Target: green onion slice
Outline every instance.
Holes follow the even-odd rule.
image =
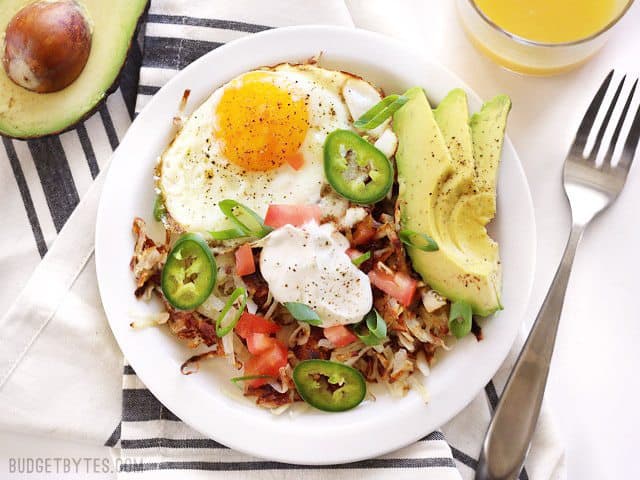
[[[471,331],[472,325],[472,308],[467,302],[461,301],[456,301],[451,304],[449,319],[449,329],[452,334],[458,338],[461,338],[465,336]]]
[[[270,375],[247,375],[249,376],[244,376],[234,377],[230,379],[230,381],[237,384],[238,382],[255,380],[258,379],[275,379],[276,378]]]
[[[354,124],[355,127],[359,129],[370,130],[376,128],[408,101],[408,97],[401,95],[394,94],[386,97],[362,115]]]
[[[370,332],[378,338],[385,338],[387,334],[387,326],[384,320],[374,307],[365,317],[365,321],[368,328]]]
[[[387,327],[386,323],[376,309],[372,309],[365,317],[363,322],[359,328],[354,329],[354,332],[359,339],[367,346],[374,346],[383,343],[387,337]],[[362,333],[362,325],[366,325],[368,330],[367,333]]]
[[[161,195],[157,194],[155,198],[153,209],[153,214],[156,221],[162,221],[166,214],[166,208],[163,200]]]
[[[440,250],[436,241],[428,235],[408,229],[404,229],[399,232],[399,237],[401,241],[405,244],[418,249],[427,252]],[[414,239],[414,237],[420,237],[424,242],[417,243]]]
[[[308,323],[311,325],[318,326],[322,324],[321,320],[318,314],[312,309],[308,306],[302,303],[296,302],[285,302],[284,305],[292,316],[297,320],[303,322]]]
[[[368,251],[367,252],[353,259],[352,262],[354,265],[359,267],[360,265],[371,258],[371,253],[372,252]]]
[[[246,306],[247,300],[247,294],[245,289],[241,287],[237,287],[232,293],[220,314],[216,320],[215,324],[216,330],[216,334],[221,338],[231,331],[236,325]],[[234,304],[240,297],[242,297],[239,308],[231,320],[225,325],[223,325],[223,321]]]
[[[227,240],[247,237],[246,233],[238,228],[234,228],[232,229],[223,230],[217,231],[213,231],[209,232],[213,240]]]
[[[235,224],[237,228],[247,236],[262,238],[272,231],[273,229],[265,225],[263,219],[255,212],[246,206],[234,200],[226,199],[219,202],[219,207],[226,217]],[[248,220],[249,225],[241,220],[233,210],[240,210],[240,215]],[[224,232],[229,232],[229,230],[225,230]]]
[[[353,330],[355,334],[365,345],[370,346],[374,346],[382,344],[386,339],[386,337],[380,338],[376,337],[374,334],[369,331],[365,332],[362,332],[363,328],[360,326],[356,326]]]

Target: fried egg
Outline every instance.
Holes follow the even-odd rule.
[[[323,167],[323,145],[327,135],[337,129],[353,129],[354,119],[381,100],[381,93],[369,83],[346,73],[324,69],[313,65],[295,65],[283,64],[276,67],[251,71],[238,76],[219,88],[190,116],[160,159],[157,171],[157,187],[162,196],[174,230],[203,232],[227,229],[233,226],[216,205],[223,199],[234,199],[264,216],[269,204],[318,204],[327,191]],[[368,134],[374,139],[392,133],[387,123]]]

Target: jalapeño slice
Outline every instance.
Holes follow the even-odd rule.
[[[337,130],[329,134],[324,145],[324,171],[327,179],[336,192],[352,202],[360,204],[371,204],[380,201],[387,195],[393,183],[394,175],[392,164],[382,152],[354,132],[347,130]]]
[[[216,263],[209,247],[202,237],[193,233],[187,233],[178,239],[168,256],[162,272],[161,284],[163,293],[170,304],[179,310],[191,310],[196,308],[208,298],[214,286],[217,273]]]
[[[306,360],[298,363],[293,372],[293,379],[298,392],[305,402],[320,410],[331,412],[345,411],[353,408],[362,402],[366,393],[366,383],[361,373],[352,367],[336,362],[324,360]]]

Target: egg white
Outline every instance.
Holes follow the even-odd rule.
[[[226,229],[232,226],[217,206],[219,201],[227,198],[236,200],[264,217],[269,204],[310,204],[320,202],[326,181],[323,170],[323,145],[327,135],[335,129],[353,129],[354,116],[347,103],[354,103],[351,92],[355,83],[362,82],[361,87],[369,92],[368,103],[372,106],[381,99],[380,93],[368,83],[347,74],[310,65],[283,65],[263,71],[265,80],[289,92],[294,100],[305,99],[307,104],[309,128],[300,149],[304,159],[303,167],[296,171],[286,163],[270,171],[247,171],[224,158],[222,142],[213,135],[219,127],[215,113],[225,89],[241,84],[246,73],[235,78],[215,91],[187,120],[173,142],[162,155],[157,171],[157,185],[175,228],[184,231],[203,232]],[[367,107],[358,98],[359,110]]]

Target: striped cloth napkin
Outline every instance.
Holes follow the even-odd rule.
[[[235,452],[191,429],[158,401],[126,364],[122,373],[122,357],[110,333],[98,297],[92,255],[96,207],[109,158],[123,136],[135,112],[140,111],[156,91],[186,65],[222,43],[265,29],[293,24],[318,23],[354,26],[344,1],[279,0],[266,3],[259,0],[152,0],[143,39],[134,44],[118,90],[96,114],[72,131],[47,139],[24,142],[4,139],[0,153],[0,202],[9,212],[9,233],[0,239],[0,270],[11,273],[7,283],[23,285],[32,267],[40,263],[21,294],[0,321],[2,344],[0,351],[0,428],[103,443],[111,446],[120,466],[118,478],[260,478],[307,479],[378,478],[473,479],[481,439],[514,358],[509,358],[497,376],[471,404],[450,423],[416,443],[384,457],[340,466],[306,467],[266,461]],[[564,454],[555,437],[551,424],[543,413],[531,455],[519,479],[564,479]],[[9,307],[10,297],[0,287],[0,312]]]

